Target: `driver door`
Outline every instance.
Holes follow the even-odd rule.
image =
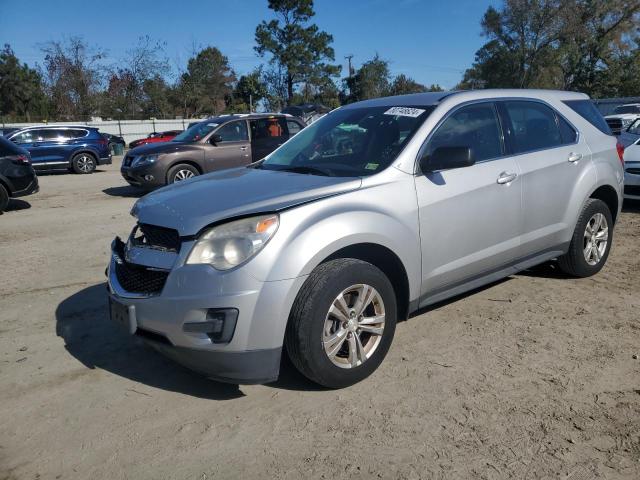
[[[205,158],[205,168],[207,172],[239,167],[247,165],[251,162],[251,145],[249,138],[247,124],[246,120],[239,120],[226,123],[216,130],[204,144]],[[216,136],[221,136],[221,141],[215,143],[212,139]]]
[[[522,194],[518,166],[514,158],[505,156],[503,136],[496,107],[492,101],[463,106],[452,111],[436,129],[422,149],[427,156],[439,147],[471,147],[476,163],[469,167],[442,170],[420,174],[415,177],[418,204],[422,255],[422,306],[456,293],[455,288],[464,289],[465,284],[500,270],[516,259],[520,245],[522,201]]]

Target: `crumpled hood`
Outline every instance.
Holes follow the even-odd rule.
[[[361,178],[329,177],[242,167],[213,173],[170,185],[148,194],[137,201],[132,210],[139,222],[176,229],[181,236],[195,235],[205,226],[224,219],[247,214],[277,211],[289,207],[328,196],[344,193],[358,189],[361,184]]]

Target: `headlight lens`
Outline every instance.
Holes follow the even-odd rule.
[[[154,163],[158,160],[159,154],[155,154],[153,155],[139,156],[135,158],[134,159],[131,166],[133,167],[137,167],[149,165]]]
[[[261,250],[275,233],[279,224],[279,215],[262,215],[234,221],[211,228],[198,239],[187,260],[187,264],[208,264],[219,270],[227,270],[237,266],[247,261]]]

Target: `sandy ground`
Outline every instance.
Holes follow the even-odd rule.
[[[365,382],[341,391],[319,390],[285,364],[281,379],[273,385],[239,387],[211,382],[175,365],[121,332],[108,321],[104,275],[110,241],[116,234],[127,235],[133,223],[128,211],[135,200],[133,190],[123,185],[116,164],[90,176],[60,175],[41,176],[41,193],[12,203],[12,209],[0,219],[0,479],[79,479],[380,478],[501,478],[640,479],[640,361],[633,357],[640,354],[640,204],[627,205],[618,225],[612,254],[605,269],[593,279],[565,279],[550,266],[527,272],[436,307],[399,324],[391,351],[379,370]]]

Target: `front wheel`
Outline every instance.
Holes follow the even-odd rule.
[[[599,272],[605,264],[609,254],[613,237],[613,222],[612,215],[606,203],[597,199],[589,199],[583,209],[578,221],[567,253],[558,259],[559,268],[567,274],[578,277],[586,277],[591,276]]]
[[[341,388],[357,383],[373,373],[387,354],[394,336],[397,317],[396,297],[389,279],[374,265],[355,259],[346,258],[329,261],[317,267],[305,281],[293,305],[285,338],[285,347],[292,362],[301,373],[314,382],[330,388]]]
[[[94,172],[96,168],[96,160],[91,154],[85,153],[81,153],[74,156],[72,160],[72,167],[74,172],[78,174],[89,174]]]
[[[199,171],[193,166],[188,164],[178,164],[173,167],[168,171],[167,176],[167,183],[171,184],[177,182],[185,180],[200,175]]]

